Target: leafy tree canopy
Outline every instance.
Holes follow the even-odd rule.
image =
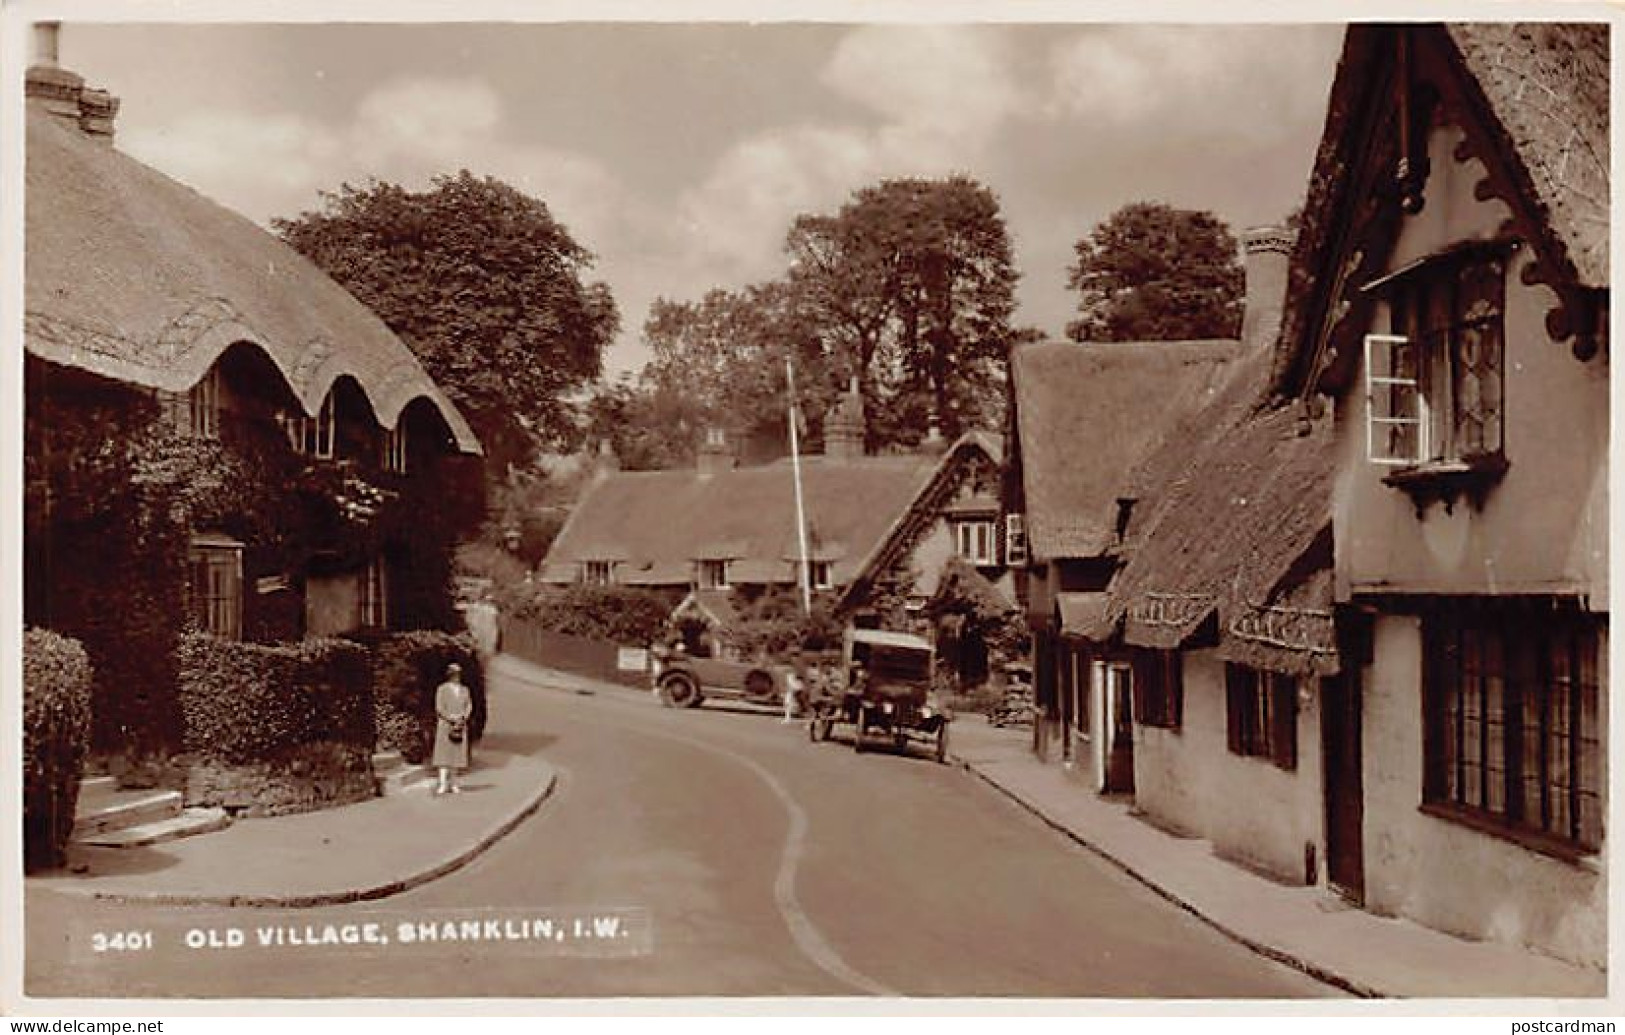
[[[1141,202],[1124,206],[1075,245],[1077,263],[1069,268],[1068,286],[1080,292],[1079,317],[1068,325],[1067,334],[1072,340],[1106,342],[1236,337],[1240,330],[1244,279],[1236,241],[1225,224],[1210,212],[1179,210],[1166,205]]]
[[[619,315],[606,284],[583,280],[594,259],[552,216],[545,204],[502,182],[465,171],[440,177],[421,193],[378,180],[324,194],[322,208],[272,222],[277,233],[366,304],[410,346],[435,381],[463,411],[481,439],[494,470],[529,460],[541,448],[564,437],[574,425],[569,395],[600,375],[602,351],[618,330]]]

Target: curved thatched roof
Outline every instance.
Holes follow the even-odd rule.
[[[150,388],[181,392],[200,380],[221,353],[238,341],[256,344],[273,361],[308,414],[315,416],[334,381],[348,374],[360,384],[382,426],[393,429],[406,407],[420,397],[435,405],[463,452],[481,452],[476,436],[408,349],[382,321],[315,266],[262,228],[31,104],[27,115],[25,342],[29,351],[49,361]]]
[[[1337,663],[1330,616],[1329,550],[1335,459],[1330,417],[1307,425],[1298,406],[1262,407],[1272,357],[1261,351],[1245,357],[1210,403],[1176,429],[1131,479],[1143,495],[1129,528],[1124,565],[1111,583],[1105,625],[1122,620],[1125,641],[1140,646],[1175,649],[1217,611],[1222,652],[1272,669],[1333,672]]]

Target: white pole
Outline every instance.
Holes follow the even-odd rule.
[[[798,562],[798,579],[804,614],[811,614],[811,590],[808,566],[808,546],[800,462],[797,421],[798,409],[795,391],[792,359],[786,356],[787,383],[789,395],[789,435],[792,458],[799,557]]]

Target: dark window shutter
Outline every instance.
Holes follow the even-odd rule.
[[[1227,731],[1227,746],[1231,753],[1240,754],[1244,752],[1242,729],[1245,719],[1244,701],[1247,689],[1243,671],[1237,664],[1226,663]]]
[[[1295,769],[1297,760],[1297,716],[1298,702],[1297,695],[1298,679],[1277,674],[1272,677],[1273,708],[1272,712],[1274,728],[1271,732],[1273,762],[1285,769]]]
[[[1183,698],[1182,655],[1178,650],[1165,652],[1165,681],[1172,727],[1181,728],[1183,723]]]

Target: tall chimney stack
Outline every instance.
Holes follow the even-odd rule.
[[[81,76],[60,67],[60,21],[34,22],[31,61],[25,77],[25,95],[28,102],[75,126],[87,136],[102,144],[112,144],[114,124],[120,101],[105,90],[86,87]]]
[[[53,21],[34,22],[33,29],[33,51],[29,67],[38,67],[55,68],[59,67],[59,39],[61,22]]]
[[[1270,226],[1250,229],[1242,233],[1245,275],[1245,308],[1241,336],[1244,347],[1272,348],[1280,331],[1284,309],[1289,261],[1295,238],[1291,231],[1281,227]]]

